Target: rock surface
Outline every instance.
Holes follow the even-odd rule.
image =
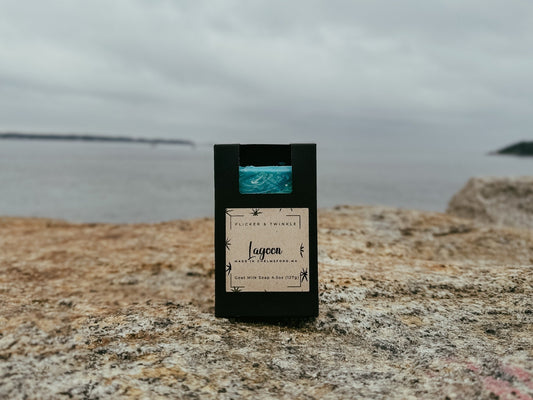
[[[447,213],[464,218],[470,218],[485,223],[497,224],[523,228],[533,229],[533,175],[523,177],[483,177],[471,178],[463,188],[453,196],[449,203]]]
[[[445,399],[484,398],[533,399],[533,232],[479,224],[447,215],[377,207],[340,207],[319,213],[320,317],[307,320],[266,321],[217,319],[213,315],[213,221],[208,219],[132,225],[76,224],[44,219],[0,218],[0,398],[88,398],[241,398],[326,399],[330,398]]]

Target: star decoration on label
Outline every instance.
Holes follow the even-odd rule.
[[[261,209],[252,209],[252,213],[251,211],[252,216],[258,216],[263,213],[259,210]]]

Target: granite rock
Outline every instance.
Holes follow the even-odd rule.
[[[315,319],[258,320],[214,318],[213,221],[208,219],[132,225],[76,224],[44,219],[0,218],[0,398],[18,399],[105,398],[198,398],[309,399],[362,398],[413,399],[423,398],[450,399],[476,398],[533,399],[533,231],[493,226],[442,214],[377,207],[342,207],[319,212],[320,316]]]
[[[449,203],[447,213],[464,218],[470,218],[482,222],[516,227],[533,229],[533,175],[523,177],[483,177],[471,178],[463,188],[453,196]]]

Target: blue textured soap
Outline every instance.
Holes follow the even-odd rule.
[[[247,166],[243,167],[239,166],[239,191],[243,194],[286,194],[292,192],[292,166]]]

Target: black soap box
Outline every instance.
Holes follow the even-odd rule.
[[[309,317],[318,315],[317,221],[316,178],[316,144],[258,145],[221,144],[214,147],[215,193],[215,314],[219,317]],[[239,166],[273,166],[278,165],[292,165],[292,192],[285,194],[241,194],[239,190]]]

